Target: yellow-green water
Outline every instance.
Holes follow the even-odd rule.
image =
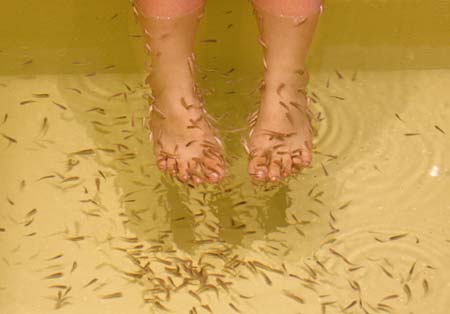
[[[201,85],[209,112],[219,119],[221,134],[232,162],[224,184],[190,190],[161,175],[155,166],[143,119],[147,113],[143,82],[143,43],[140,34],[127,1],[78,1],[6,2],[0,13],[0,281],[0,313],[166,313],[162,307],[176,313],[210,313],[365,313],[446,314],[450,306],[450,174],[448,156],[450,152],[450,43],[450,1],[327,1],[310,55],[311,82],[309,90],[316,94],[312,109],[323,118],[318,124],[313,167],[295,179],[273,187],[253,188],[246,174],[246,156],[238,141],[248,113],[256,109],[257,95],[253,92],[261,73],[261,53],[256,40],[256,28],[249,4],[244,1],[210,1],[198,35],[197,54]],[[218,43],[200,42],[205,39],[216,39]]]

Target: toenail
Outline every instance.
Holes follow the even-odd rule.
[[[272,181],[274,182],[278,180],[278,177],[272,176],[271,178],[271,182]]]
[[[256,176],[263,176],[264,174],[265,173],[261,170],[259,170],[256,172]]]

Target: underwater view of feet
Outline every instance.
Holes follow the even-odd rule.
[[[328,0],[98,0],[32,1],[5,1],[0,12],[0,222],[0,314],[145,314],[383,314],[447,314],[450,307],[450,193],[450,90],[450,53],[448,19],[450,0],[408,1]]]
[[[223,155],[223,144],[214,132],[210,117],[206,111],[196,87],[194,45],[197,26],[203,14],[204,0],[170,1],[139,0],[134,7],[134,12],[144,30],[146,42],[146,49],[149,57],[147,69],[150,73],[147,81],[152,92],[150,111],[151,138],[154,142],[155,155],[159,168],[183,182],[193,184],[221,182],[226,173],[226,166]],[[243,139],[244,148],[249,154],[248,173],[255,182],[274,182],[297,173],[301,168],[309,165],[312,158],[312,136],[311,115],[308,105],[307,89],[308,75],[305,68],[307,54],[322,6],[321,0],[281,1],[255,0],[253,6],[260,32],[259,41],[264,50],[263,64],[265,69],[264,78],[261,83],[261,107],[250,121],[251,127],[248,141]]]

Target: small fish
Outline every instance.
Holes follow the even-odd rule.
[[[404,122],[398,113],[395,113],[395,116],[399,121]]]
[[[345,262],[350,265],[354,266],[355,264],[352,263],[345,257],[340,253],[331,248],[329,248],[329,251],[333,254],[339,257],[345,261],[343,262]]]
[[[82,94],[82,91],[76,88],[65,88],[65,89],[73,91],[79,94]]]
[[[54,273],[43,278],[44,279],[55,279],[63,277],[63,273],[61,272],[56,272],[58,273]]]
[[[23,65],[27,65],[32,63],[33,61],[34,60],[30,59],[21,64]]]
[[[353,306],[357,304],[357,301],[355,300],[353,301],[343,309],[341,310],[344,312],[348,310],[353,307]]]
[[[47,261],[50,261],[55,260],[62,257],[63,255],[64,254],[59,254],[55,256],[47,259]]]
[[[331,97],[341,100],[345,100],[345,98],[340,96],[331,95],[330,97]]]
[[[395,277],[387,270],[381,265],[379,265],[380,268],[383,272],[384,273],[389,277],[393,279]]]
[[[71,271],[69,272],[73,273],[76,269],[78,265],[76,261],[74,261],[72,265]]]
[[[3,133],[0,134],[11,143],[17,143],[19,142],[15,139]]]
[[[117,292],[113,293],[100,296],[103,299],[108,299],[119,298],[123,296],[122,292]]]
[[[83,236],[76,236],[72,237],[66,237],[66,240],[74,242],[76,242],[84,240],[87,237]]]
[[[71,153],[69,154],[71,155],[88,155],[95,154],[95,150],[93,149],[85,149],[83,150],[78,151]]]
[[[110,21],[118,17],[119,14],[117,13],[111,17],[110,20]]]
[[[285,295],[290,298],[302,304],[304,304],[305,303],[304,299],[298,296],[287,290],[283,290],[284,295]]]
[[[80,179],[81,178],[77,176],[73,176],[71,177],[66,178],[60,182],[62,183],[74,181],[76,181]]]
[[[241,312],[234,304],[230,302],[228,305],[235,311],[239,313],[241,313]]]
[[[50,94],[46,93],[35,93],[37,94],[32,94],[33,97],[38,98],[49,98],[50,96]]]
[[[226,28],[227,29],[231,29],[229,28],[233,27],[233,24],[228,24]]]
[[[103,70],[106,70],[115,68],[115,65],[111,65],[104,67]]]
[[[403,233],[405,234],[401,234],[389,237],[390,242],[391,241],[400,239],[405,237],[409,234],[407,233]]]
[[[9,115],[6,113],[4,116],[2,123],[3,124],[5,124],[7,122]]]
[[[440,132],[444,134],[446,134],[444,130],[442,129],[437,125],[433,126]]]
[[[47,179],[53,178],[56,176],[54,175],[47,175],[49,176],[45,176],[38,179],[37,181],[39,181]]]
[[[23,101],[22,101],[18,104],[23,105],[31,103],[35,103],[37,101],[33,100],[25,100]]]
[[[421,134],[419,133],[406,133],[403,135],[408,136],[416,136]]]
[[[339,71],[335,70],[335,72],[339,79],[343,79],[343,77],[341,73]]]
[[[411,267],[408,273],[408,277],[407,277],[406,281],[409,281],[411,278],[413,274],[416,264],[416,262],[414,262]]]
[[[353,74],[352,79],[350,80],[355,81],[357,77],[357,73],[356,70]]]
[[[98,281],[98,278],[93,278],[93,279],[83,286],[83,288],[85,288],[93,284]]]
[[[26,214],[26,218],[27,216],[28,218],[36,214],[37,213],[37,209],[35,208],[31,210]]]
[[[404,284],[403,287],[403,289],[407,297],[407,301],[409,302],[411,298],[412,295],[410,287],[406,284]]]
[[[422,282],[422,286],[424,291],[424,296],[427,296],[429,292],[429,284],[427,280],[425,278]]]
[[[382,299],[381,301],[384,301],[397,298],[400,296],[397,294],[393,294],[388,296],[387,296]]]
[[[322,162],[320,163],[323,171],[326,176],[328,176],[329,175],[327,170],[323,164]]]
[[[63,110],[67,110],[67,108],[61,104],[58,103],[54,101],[52,101],[52,103],[59,107],[59,108]]]
[[[216,39],[204,39],[206,40],[202,40],[199,42],[204,43],[216,43],[219,41]]]

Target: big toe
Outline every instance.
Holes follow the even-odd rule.
[[[167,161],[165,157],[160,157],[158,160],[157,164],[160,170],[165,171],[167,170]]]
[[[254,157],[250,159],[248,166],[248,172],[252,178],[253,178],[258,181],[265,181],[267,178],[268,171],[266,163],[267,159],[266,157],[262,156],[254,156]]]
[[[182,160],[181,160],[177,162],[178,172],[178,178],[183,182],[187,182],[189,178],[188,169],[188,165],[186,161]]]
[[[216,160],[215,160],[211,158],[206,158],[203,162],[203,171],[209,182],[213,183],[217,183],[218,182],[223,178],[224,174],[224,169],[223,165]]]

